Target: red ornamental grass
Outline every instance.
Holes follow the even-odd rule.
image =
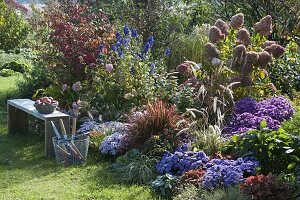
[[[181,119],[179,115],[176,111],[174,106],[167,107],[165,103],[161,101],[158,101],[152,104],[149,103],[145,111],[139,114],[140,115],[132,114],[130,117],[129,124],[130,122],[129,136],[129,140],[130,146],[134,148],[142,146],[147,140],[154,136],[158,136],[167,139],[167,141],[172,139],[173,135],[174,130],[175,132],[177,128],[177,122]]]

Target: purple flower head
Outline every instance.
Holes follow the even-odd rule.
[[[102,53],[104,52],[105,45],[104,44],[100,44],[102,45],[99,45],[99,52]]]
[[[62,87],[62,92],[65,92],[68,88],[67,84],[63,84]]]
[[[256,105],[256,101],[253,99],[249,97],[247,97],[245,98],[240,100],[236,102],[234,111],[235,111],[236,114],[241,114],[246,112],[249,113],[253,114],[255,111]]]
[[[155,37],[151,36],[147,39],[147,43],[149,43],[151,47],[153,46],[154,42],[154,38]]]
[[[105,70],[108,72],[114,71],[113,70],[114,68],[112,64],[106,64],[105,68],[106,66]]]
[[[167,57],[169,57],[171,54],[171,49],[169,47],[165,49],[164,55]]]
[[[115,35],[117,41],[120,41],[118,40],[122,39],[122,37],[121,33],[117,31]]]
[[[125,36],[129,36],[130,32],[130,29],[126,24],[123,29],[124,30],[124,34]]]
[[[136,29],[137,28],[132,28],[131,32],[131,36],[134,38],[137,38],[138,37],[138,33]]]
[[[119,57],[123,58],[121,57],[123,57],[123,53],[121,49],[120,48],[117,52]]]
[[[140,53],[135,53],[135,55],[141,59],[143,62],[145,59],[145,57]]]
[[[123,44],[125,47],[129,45],[130,41],[130,39],[125,39],[121,42],[123,42]]]
[[[113,51],[117,51],[117,47],[116,44],[113,44],[111,47],[111,48]]]
[[[148,42],[144,45],[143,50],[143,54],[147,54],[149,51],[151,47],[151,44]]]
[[[82,90],[82,86],[80,81],[76,81],[78,82],[75,82],[72,86],[73,91],[78,92]]]

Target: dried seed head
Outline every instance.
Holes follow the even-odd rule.
[[[218,42],[225,39],[225,36],[219,28],[215,26],[212,26],[210,30],[209,31],[209,41],[213,43],[217,43]]]
[[[272,61],[272,57],[269,52],[265,51],[261,51],[263,52],[259,52],[258,55],[259,55],[258,59],[257,66],[262,68],[266,68],[268,64]]]
[[[204,54],[210,61],[213,58],[218,58],[220,53],[216,46],[215,45],[211,43],[207,43],[206,45],[205,43],[204,50]]]
[[[272,32],[272,17],[269,15],[266,16],[259,21],[260,22],[255,23],[254,27],[255,31],[261,34],[262,35],[267,36],[271,34]]]
[[[239,13],[235,15],[231,18],[230,26],[234,28],[235,29],[239,29],[243,26],[244,22],[244,15],[243,13]]]
[[[248,30],[244,28],[243,28],[239,30],[236,35],[237,39],[237,44],[243,44],[247,47],[250,43],[250,34]]]
[[[220,29],[223,34],[226,35],[228,34],[229,27],[226,22],[221,19],[219,19],[215,22],[215,26]]]

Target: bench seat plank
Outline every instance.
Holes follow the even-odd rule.
[[[8,100],[8,105],[10,105],[19,109],[42,120],[47,121],[49,121],[54,118],[62,118],[66,117],[69,118],[69,115],[56,111],[50,114],[40,114],[36,109],[34,106],[34,104],[35,102],[29,99],[15,99],[13,100]]]

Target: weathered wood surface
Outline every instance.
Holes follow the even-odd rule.
[[[67,115],[58,111],[54,111],[53,113],[49,114],[40,114],[36,109],[34,106],[34,104],[35,102],[29,99],[15,99],[13,100],[9,100],[8,99],[7,104],[17,108],[24,111],[25,112],[38,118],[45,121],[49,121],[53,119],[51,118],[69,117],[69,115]]]
[[[34,106],[34,101],[27,99],[16,99],[12,100],[8,100],[7,104],[8,122],[8,133],[12,134],[15,133],[22,133],[20,134],[28,133],[29,122],[28,121],[28,114],[32,115],[41,120],[45,121],[45,151],[46,155],[52,157],[55,155],[53,145],[52,139],[55,135],[51,125],[49,121],[53,121],[58,128],[59,126],[59,119],[62,119],[64,123],[67,134],[71,133],[70,132],[70,119],[69,115],[56,111],[50,114],[42,114],[38,113],[38,112]]]

